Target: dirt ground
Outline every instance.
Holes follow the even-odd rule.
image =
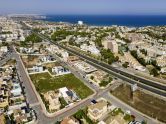
[[[44,66],[48,68],[52,68],[56,66],[60,66],[60,63],[56,62],[52,62],[52,63],[41,64]]]
[[[122,85],[116,89],[112,94],[120,99],[126,103],[132,106],[143,113],[144,113],[154,118],[156,118],[161,121],[166,123],[166,101],[163,100],[155,97],[151,95],[150,95],[138,90],[132,95],[130,91],[131,91],[129,85]]]
[[[23,56],[21,57],[23,61],[26,68],[31,68],[39,62],[38,56]]]

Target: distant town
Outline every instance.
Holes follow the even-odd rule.
[[[89,26],[79,19],[77,24],[73,24],[64,22],[51,22],[39,20],[45,18],[44,16],[32,15],[12,15],[8,16],[0,16],[0,105],[0,124],[89,124],[162,124],[166,123],[166,50],[166,26],[131,27],[112,25],[114,26]]]

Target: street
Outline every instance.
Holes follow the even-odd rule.
[[[116,106],[121,108],[125,110],[130,110],[132,114],[136,116],[140,121],[143,120],[148,120],[146,121],[150,124],[155,124],[160,122],[156,122],[156,120],[147,116],[143,114],[126,104],[116,98],[109,93],[112,88],[114,88],[114,85],[112,85],[106,88],[107,89],[100,90],[97,88],[94,88],[95,87],[87,81],[83,82],[89,87],[93,88],[95,89],[92,90],[97,91],[93,95],[67,108],[61,110],[52,115],[49,114],[45,111],[47,110],[43,108],[43,102],[40,101],[39,96],[32,83],[27,72],[26,71],[22,61],[18,53],[15,51],[13,54],[13,58],[15,58],[17,62],[17,70],[24,87],[25,87],[26,96],[29,103],[32,108],[36,111],[37,115],[37,123],[40,124],[50,124],[54,123],[59,120],[61,120],[65,117],[72,115],[80,109],[85,107],[91,103],[91,100],[100,98],[101,97],[105,98],[110,102]],[[75,74],[76,76],[80,76],[76,73]],[[77,77],[80,78],[82,77]]]

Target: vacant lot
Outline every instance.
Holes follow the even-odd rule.
[[[61,76],[56,77],[52,77],[47,73],[41,73],[43,74],[38,74],[30,75],[31,79],[33,82],[35,86],[37,91],[40,93],[44,93],[51,90],[56,90],[63,87],[66,87],[75,91],[79,97],[83,99],[84,98],[85,98],[90,95],[93,94],[93,91],[88,88],[88,87],[83,84],[83,82],[82,82],[72,74],[69,74]]]
[[[39,58],[38,56],[30,55],[27,56],[23,56],[21,57],[24,64],[26,68],[31,68],[35,65],[37,64],[35,63],[39,63],[38,57]]]
[[[60,63],[56,62],[49,62],[51,63],[47,63],[41,64],[47,68],[52,68],[56,66],[61,66]]]
[[[150,95],[140,91],[136,91],[133,95],[133,100],[130,94],[130,90],[131,91],[129,86],[127,85],[122,85],[116,89],[112,94],[114,95],[126,103],[132,106],[138,110],[154,118],[156,118],[161,121],[166,122],[166,108],[165,110],[166,106],[166,101],[162,100]]]

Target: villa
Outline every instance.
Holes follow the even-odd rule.
[[[88,107],[88,115],[92,120],[97,121],[101,119],[103,118],[101,117],[104,117],[107,113],[108,108],[107,103],[106,101],[102,100],[98,102],[89,106]]]
[[[67,89],[69,88],[64,87],[62,88],[60,88],[59,91],[60,96],[64,98],[67,103],[69,104],[79,99],[75,92],[71,90]]]
[[[56,66],[52,68],[52,72],[55,73],[57,74],[55,75],[59,75],[70,74],[71,73],[70,70],[61,66]]]
[[[46,100],[47,101],[49,102],[49,110],[52,111],[59,110],[61,105],[59,99],[59,93],[57,93],[53,91],[50,91],[46,93],[45,92],[44,97]]]

